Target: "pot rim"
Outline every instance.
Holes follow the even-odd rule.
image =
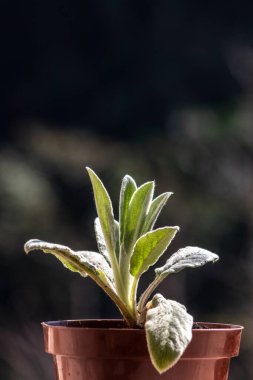
[[[89,330],[96,331],[94,330],[102,331],[107,330],[134,331],[142,333],[144,330],[144,328],[133,328],[127,327],[124,323],[123,319],[72,319],[68,320],[62,320],[50,321],[42,322],[41,325],[45,328],[53,328],[59,330],[65,330],[69,329],[80,330]],[[195,322],[206,327],[193,329],[194,334],[199,334],[204,332],[206,333],[216,331],[240,331],[244,329],[244,326],[239,325],[235,324],[222,323],[212,322],[204,322]],[[68,326],[68,323],[79,323],[82,322],[87,322],[93,324],[111,323],[115,322],[116,323],[122,323],[122,326],[96,327],[98,326]]]

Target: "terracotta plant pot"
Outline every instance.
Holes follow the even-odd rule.
[[[230,358],[238,355],[242,330],[242,326],[219,324],[201,323],[202,328],[193,330],[193,338],[182,357],[175,366],[160,376],[153,367],[149,358],[144,329],[128,329],[121,320],[81,320],[79,321],[60,321],[43,323],[45,351],[53,355],[54,359],[57,380],[161,380],[227,380]]]

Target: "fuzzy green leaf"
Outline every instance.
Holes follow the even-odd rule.
[[[105,240],[101,226],[99,218],[97,217],[94,222],[95,233],[98,247],[100,252],[104,257],[111,267],[111,263],[106,244]],[[115,253],[118,258],[119,255],[119,223],[116,221],[114,221],[114,229]]]
[[[34,239],[31,239],[25,245],[25,252],[28,253],[34,250],[40,250],[53,255],[61,261],[67,268],[79,273],[83,276],[89,275],[108,295],[113,301],[130,325],[134,325],[133,317],[124,303],[118,295],[115,286],[112,270],[105,259],[101,254],[96,252],[80,251],[76,252],[65,246],[46,242]]]
[[[133,252],[130,263],[130,271],[133,276],[139,278],[141,274],[148,270],[149,267],[157,262],[157,261],[167,248],[170,243],[179,229],[179,227],[163,227],[147,233],[139,238],[135,244]]]
[[[179,359],[185,350],[192,337],[192,329],[193,319],[191,315],[187,313],[186,308],[177,302],[171,300],[167,300],[161,295],[157,293],[149,304],[146,319],[145,328],[148,347],[152,363],[159,373],[163,373],[174,365]]]
[[[122,182],[120,194],[119,211],[119,216],[120,236],[120,244],[123,240],[123,239],[125,228],[127,213],[130,201],[133,195],[137,188],[136,184],[133,178],[128,175],[127,175],[123,178]]]
[[[152,199],[154,191],[154,182],[147,182],[138,188],[134,193],[131,199],[128,209],[125,227],[124,242],[124,251],[130,255],[132,252],[133,247],[135,243],[139,237],[143,226],[145,221],[145,218],[148,212]]]
[[[106,244],[101,226],[99,218],[97,217],[94,222],[94,226],[96,239],[99,250],[99,251],[104,257],[108,263],[109,264],[110,264],[110,260],[107,249]]]
[[[114,221],[112,204],[109,196],[103,184],[96,174],[90,168],[86,168],[90,177],[93,189],[95,200],[96,207],[101,226],[105,240],[107,249],[110,256],[114,256],[115,252],[114,253],[115,248],[114,233]]]
[[[207,250],[198,247],[194,247],[188,246],[180,249],[171,256],[167,261],[164,266],[155,270],[157,276],[165,277],[170,274],[179,272],[187,267],[194,268],[202,266],[210,262],[214,262],[218,260],[219,256]]]
[[[114,233],[115,249],[115,253],[118,260],[119,260],[120,247],[119,240],[119,222],[115,220],[114,221]]]
[[[31,239],[26,243],[24,248],[26,253],[28,253],[34,250],[41,250],[45,253],[49,253],[53,255],[62,262],[63,265],[72,271],[77,272],[83,276],[90,275],[99,277],[106,285],[114,288],[113,282],[114,283],[112,271],[110,267],[104,257],[100,254],[96,252],[84,251],[74,251],[67,246],[51,243],[50,243],[35,239]]]
[[[168,199],[173,193],[171,192],[167,192],[160,195],[152,201],[150,208],[150,209],[146,218],[142,231],[143,234],[151,230],[152,230],[159,215],[162,209],[165,205]]]
[[[180,249],[171,256],[166,262],[164,266],[159,268],[155,269],[156,276],[154,280],[150,283],[147,289],[142,294],[138,304],[138,309],[139,313],[142,313],[146,302],[157,287],[168,275],[179,272],[187,267],[194,268],[202,266],[209,262],[214,262],[219,259],[218,255],[204,249],[197,247],[186,247],[181,249]]]

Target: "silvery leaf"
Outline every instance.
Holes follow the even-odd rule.
[[[151,360],[154,366],[159,373],[163,373],[174,365],[180,358],[192,338],[192,329],[193,319],[191,315],[187,313],[186,308],[177,302],[170,300],[166,300],[161,294],[156,294],[147,306],[146,322],[145,325],[146,337]]]
[[[114,283],[112,271],[110,267],[104,257],[100,254],[96,252],[84,251],[74,251],[67,246],[51,243],[50,243],[35,239],[33,239],[28,241],[25,245],[25,252],[28,253],[34,250],[41,250],[46,253],[49,253],[53,255],[61,261],[63,265],[72,271],[77,272],[85,277],[87,274],[93,277],[96,276],[103,280],[106,279],[106,286],[110,285],[113,289],[113,283]]]
[[[209,262],[215,262],[220,258],[215,254],[207,250],[197,247],[193,247],[189,246],[184,248],[180,249],[169,258],[164,266],[155,270],[157,276],[161,276],[163,277],[173,273],[177,273],[187,267],[194,268],[202,266]]]
[[[138,304],[138,310],[141,314],[143,310],[147,301],[151,295],[160,283],[170,274],[176,273],[182,270],[187,267],[194,268],[202,266],[209,262],[214,262],[219,259],[218,255],[204,249],[197,247],[187,247],[180,249],[169,258],[166,262],[164,266],[159,268],[155,269],[156,276],[154,280],[149,285],[147,289],[142,294]]]
[[[104,257],[108,263],[109,264],[110,264],[110,260],[106,245],[106,244],[101,226],[99,218],[97,217],[94,222],[94,226],[96,238],[97,243],[99,250],[99,251]]]

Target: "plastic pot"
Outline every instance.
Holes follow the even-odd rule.
[[[230,359],[238,355],[242,330],[241,326],[221,324],[200,323],[203,328],[193,330],[193,337],[184,354],[174,367],[160,376],[152,365],[149,357],[144,330],[127,328],[121,320],[80,320],[78,321],[62,321],[42,323],[44,333],[45,351],[53,355],[57,380],[162,380],[227,380]]]

